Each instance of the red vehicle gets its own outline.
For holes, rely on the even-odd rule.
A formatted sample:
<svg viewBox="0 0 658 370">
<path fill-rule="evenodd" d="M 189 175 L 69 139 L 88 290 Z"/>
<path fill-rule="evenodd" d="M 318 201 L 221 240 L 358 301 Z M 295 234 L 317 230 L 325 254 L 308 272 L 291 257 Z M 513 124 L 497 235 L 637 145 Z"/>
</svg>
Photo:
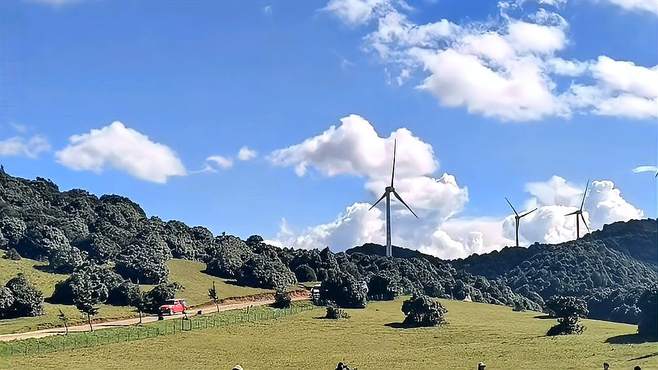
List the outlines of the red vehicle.
<svg viewBox="0 0 658 370">
<path fill-rule="evenodd" d="M 189 307 L 184 299 L 171 299 L 164 302 L 166 303 L 160 306 L 160 310 L 161 314 L 175 315 L 176 314 L 185 313 Z"/>
</svg>

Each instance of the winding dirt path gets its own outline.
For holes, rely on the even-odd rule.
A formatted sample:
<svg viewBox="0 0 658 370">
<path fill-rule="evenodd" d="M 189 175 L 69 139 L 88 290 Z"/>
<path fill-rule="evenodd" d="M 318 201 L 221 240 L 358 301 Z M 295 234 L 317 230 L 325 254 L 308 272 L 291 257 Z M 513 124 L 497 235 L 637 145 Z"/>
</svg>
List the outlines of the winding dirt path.
<svg viewBox="0 0 658 370">
<path fill-rule="evenodd" d="M 246 308 L 250 306 L 261 306 L 274 303 L 273 294 L 261 295 L 254 297 L 247 297 L 226 299 L 225 301 L 219 304 L 219 312 Z M 56 335 L 62 335 L 66 332 L 64 327 L 45 329 L 28 332 L 0 335 L 0 342 L 6 341 L 30 339 L 31 338 L 41 338 Z M 102 322 L 93 324 L 94 331 L 113 328 L 130 326 L 139 324 L 139 318 L 132 318 L 119 320 Z M 214 304 L 211 303 L 189 308 L 189 315 L 196 315 L 198 310 L 203 315 L 217 312 L 217 308 Z M 291 292 L 293 301 L 309 300 L 308 292 L 299 291 Z M 69 332 L 82 332 L 89 331 L 89 324 L 69 326 Z M 157 315 L 145 315 L 142 319 L 142 324 L 158 321 Z M 178 319 L 183 315 L 175 315 L 173 316 L 163 316 L 164 320 Z"/>
</svg>

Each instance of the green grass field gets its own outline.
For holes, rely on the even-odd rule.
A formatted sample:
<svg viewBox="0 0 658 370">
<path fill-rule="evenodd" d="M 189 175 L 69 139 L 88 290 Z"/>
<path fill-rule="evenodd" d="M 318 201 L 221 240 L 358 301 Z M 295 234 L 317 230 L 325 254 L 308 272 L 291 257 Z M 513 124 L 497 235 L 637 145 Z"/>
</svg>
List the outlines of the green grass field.
<svg viewBox="0 0 658 370">
<path fill-rule="evenodd" d="M 205 268 L 205 263 L 182 260 L 170 260 L 168 264 L 170 271 L 170 280 L 180 282 L 186 288 L 178 295 L 187 299 L 193 305 L 204 303 L 210 301 L 207 295 L 209 286 L 215 281 L 220 298 L 237 297 L 267 292 L 267 290 L 237 286 L 228 283 L 221 279 L 202 273 Z M 86 318 L 72 305 L 51 304 L 46 302 L 44 306 L 44 315 L 35 317 L 0 320 L 0 334 L 17 333 L 55 327 L 62 325 L 57 316 L 60 309 L 70 318 L 70 325 L 86 323 Z M 0 284 L 4 285 L 7 281 L 19 273 L 23 273 L 37 288 L 43 292 L 46 298 L 52 295 L 56 283 L 66 279 L 67 275 L 51 273 L 38 269 L 48 263 L 25 259 L 16 261 L 0 258 Z M 137 313 L 130 307 L 119 307 L 108 305 L 101 305 L 99 312 L 95 319 L 105 321 L 115 319 L 135 317 Z M 142 289 L 150 289 L 151 286 L 143 285 Z"/>
<path fill-rule="evenodd" d="M 177 295 L 185 298 L 190 304 L 195 305 L 206 303 L 210 300 L 208 296 L 208 290 L 214 281 L 220 298 L 239 297 L 256 294 L 269 292 L 273 292 L 273 290 L 245 287 L 234 285 L 227 282 L 223 279 L 211 276 L 202 272 L 206 267 L 205 263 L 185 260 L 171 260 L 167 263 L 170 270 L 170 280 L 178 282 L 183 285 L 184 290 Z"/>
<path fill-rule="evenodd" d="M 448 325 L 437 328 L 400 329 L 394 326 L 403 320 L 399 301 L 371 303 L 366 310 L 350 310 L 351 319 L 338 321 L 320 319 L 324 311 L 319 309 L 272 321 L 240 324 L 233 326 L 148 339 L 136 342 L 113 344 L 98 347 L 26 357 L 19 356 L 1 360 L 5 368 L 20 369 L 34 368 L 99 369 L 179 369 L 229 369 L 238 362 L 247 370 L 284 368 L 297 369 L 333 369 L 338 361 L 343 361 L 362 370 L 387 368 L 402 369 L 474 369 L 479 361 L 485 361 L 488 369 L 600 369 L 604 361 L 609 362 L 612 369 L 632 369 L 636 364 L 645 369 L 658 369 L 658 346 L 654 343 L 627 344 L 635 338 L 636 326 L 591 320 L 585 320 L 586 332 L 577 336 L 545 337 L 546 332 L 555 320 L 538 318 L 540 314 L 533 312 L 516 313 L 507 307 L 452 301 L 442 301 L 448 309 Z"/>
</svg>

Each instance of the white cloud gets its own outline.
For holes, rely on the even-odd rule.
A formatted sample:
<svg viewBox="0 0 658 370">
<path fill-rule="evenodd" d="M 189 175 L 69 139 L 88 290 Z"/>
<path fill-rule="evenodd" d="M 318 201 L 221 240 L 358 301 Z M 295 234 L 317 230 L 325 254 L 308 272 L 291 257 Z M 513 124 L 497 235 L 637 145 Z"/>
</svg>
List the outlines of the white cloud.
<svg viewBox="0 0 658 370">
<path fill-rule="evenodd" d="M 221 169 L 229 169 L 233 167 L 233 160 L 230 158 L 219 155 L 214 155 L 206 158 L 206 161 L 212 164 L 211 171 L 215 167 L 217 167 Z"/>
<path fill-rule="evenodd" d="M 347 174 L 367 177 L 371 179 L 390 179 L 390 175 L 393 152 L 393 143 L 396 138 L 398 144 L 396 176 L 405 177 L 421 176 L 433 173 L 438 167 L 438 162 L 434 157 L 432 146 L 414 136 L 408 129 L 402 128 L 395 131 L 385 138 L 379 136 L 372 125 L 365 119 L 357 115 L 350 115 L 341 119 L 341 123 L 338 127 L 332 126 L 321 134 L 310 138 L 299 144 L 275 151 L 268 157 L 271 162 L 280 166 L 294 166 L 296 173 L 300 176 L 304 176 L 310 166 L 326 176 L 333 176 Z"/>
<path fill-rule="evenodd" d="M 376 12 L 382 8 L 390 8 L 392 1 L 390 0 L 330 0 L 324 9 L 325 10 L 333 13 L 341 19 L 344 23 L 355 26 L 363 24 L 371 20 L 375 16 Z"/>
<path fill-rule="evenodd" d="M 159 183 L 166 183 L 170 177 L 187 175 L 184 166 L 174 151 L 167 146 L 153 141 L 145 135 L 133 129 L 126 127 L 123 123 L 116 121 L 109 125 L 98 129 L 93 129 L 88 133 L 70 136 L 69 145 L 55 154 L 58 162 L 65 166 L 78 171 L 85 170 L 99 173 L 108 167 L 125 172 L 139 179 Z"/>
<path fill-rule="evenodd" d="M 32 159 L 36 158 L 42 153 L 49 151 L 51 147 L 46 138 L 40 135 L 36 135 L 27 139 L 21 136 L 16 136 L 0 141 L 0 156 L 24 156 Z"/>
<path fill-rule="evenodd" d="M 297 234 L 290 230 L 288 224 L 283 221 L 280 233 L 277 238 L 283 245 L 292 246 L 303 249 L 323 248 L 329 246 L 334 250 L 344 250 L 368 241 L 382 243 L 384 238 L 385 223 L 383 219 L 382 212 L 378 209 L 369 210 L 371 204 L 363 203 L 355 203 L 350 206 L 332 222 L 311 227 Z"/>
<path fill-rule="evenodd" d="M 629 61 L 618 61 L 602 55 L 596 62 L 591 62 L 589 69 L 595 83 L 590 85 L 575 84 L 570 88 L 569 97 L 572 105 L 591 110 L 594 114 L 640 119 L 653 119 L 658 118 L 658 66 L 648 67 L 639 66 Z"/>
<path fill-rule="evenodd" d="M 408 81 L 415 81 L 414 75 L 422 75 L 418 89 L 431 93 L 443 105 L 449 107 L 465 107 L 469 112 L 506 121 L 531 121 L 551 117 L 569 118 L 574 114 L 594 114 L 639 119 L 650 119 L 658 117 L 657 77 L 658 67 L 644 67 L 602 56 L 595 61 L 565 60 L 558 55 L 569 43 L 567 21 L 555 12 L 546 10 L 543 6 L 551 6 L 557 9 L 566 2 L 562 0 L 539 0 L 540 10 L 514 18 L 510 13 L 523 12 L 523 0 L 499 2 L 500 17 L 486 22 L 467 22 L 458 24 L 446 19 L 419 24 L 412 21 L 405 14 L 409 8 L 392 1 L 356 1 L 330 1 L 326 9 L 334 12 L 347 23 L 366 23 L 376 19 L 376 28 L 365 36 L 366 49 L 375 52 L 384 63 L 388 81 L 395 81 L 400 85 Z M 560 86 L 557 76 L 577 78 L 570 86 Z M 636 0 L 636 7 L 650 2 Z"/>
<path fill-rule="evenodd" d="M 658 173 L 658 166 L 648 165 L 644 165 L 646 166 L 639 166 L 633 169 L 633 172 L 636 173 L 644 173 L 649 172 L 653 174 L 654 174 Z"/>
<path fill-rule="evenodd" d="M 258 154 L 257 151 L 253 150 L 246 146 L 244 146 L 240 148 L 237 156 L 239 160 L 246 161 L 256 158 Z"/>
<path fill-rule="evenodd" d="M 267 15 L 268 16 L 272 14 L 273 10 L 271 5 L 267 5 L 262 8 L 263 14 Z"/>
<path fill-rule="evenodd" d="M 654 15 L 658 15 L 658 0 L 606 0 L 610 3 L 620 7 L 626 10 L 633 11 L 648 12 Z"/>
<path fill-rule="evenodd" d="M 554 57 L 547 60 L 547 66 L 554 74 L 558 75 L 574 77 L 580 76 L 586 73 L 590 65 L 590 62 L 583 62 L 576 60 L 566 60 L 558 57 Z"/>
</svg>

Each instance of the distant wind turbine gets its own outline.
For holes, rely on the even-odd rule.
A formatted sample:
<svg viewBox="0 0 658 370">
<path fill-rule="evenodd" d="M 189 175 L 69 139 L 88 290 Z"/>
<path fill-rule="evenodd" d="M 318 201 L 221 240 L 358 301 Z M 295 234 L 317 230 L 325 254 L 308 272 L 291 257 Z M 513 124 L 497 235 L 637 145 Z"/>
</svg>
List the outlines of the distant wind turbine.
<svg viewBox="0 0 658 370">
<path fill-rule="evenodd" d="M 391 232 L 390 202 L 391 201 L 390 196 L 392 194 L 417 218 L 419 217 L 415 213 L 407 204 L 396 191 L 394 187 L 396 152 L 397 142 L 395 139 L 394 144 L 394 151 L 392 171 L 391 180 L 390 186 L 387 186 L 383 194 L 370 208 L 371 210 L 384 199 L 386 199 L 386 257 L 392 257 Z"/>
<path fill-rule="evenodd" d="M 581 203 L 581 205 L 579 209 L 564 216 L 568 216 L 575 215 L 576 219 L 576 239 L 580 239 L 580 235 L 579 233 L 580 227 L 579 223 L 581 218 L 589 233 L 590 230 L 587 224 L 583 215 L 583 211 L 584 203 L 587 193 L 590 181 L 588 179 L 587 183 L 583 196 Z"/>
<path fill-rule="evenodd" d="M 516 243 L 516 247 L 519 247 L 519 231 L 520 219 L 528 215 L 537 210 L 537 208 L 535 208 L 531 210 L 520 215 L 519 215 L 514 207 L 511 203 L 508 198 L 505 198 L 507 202 L 513 211 L 515 215 L 515 221 Z"/>
</svg>

